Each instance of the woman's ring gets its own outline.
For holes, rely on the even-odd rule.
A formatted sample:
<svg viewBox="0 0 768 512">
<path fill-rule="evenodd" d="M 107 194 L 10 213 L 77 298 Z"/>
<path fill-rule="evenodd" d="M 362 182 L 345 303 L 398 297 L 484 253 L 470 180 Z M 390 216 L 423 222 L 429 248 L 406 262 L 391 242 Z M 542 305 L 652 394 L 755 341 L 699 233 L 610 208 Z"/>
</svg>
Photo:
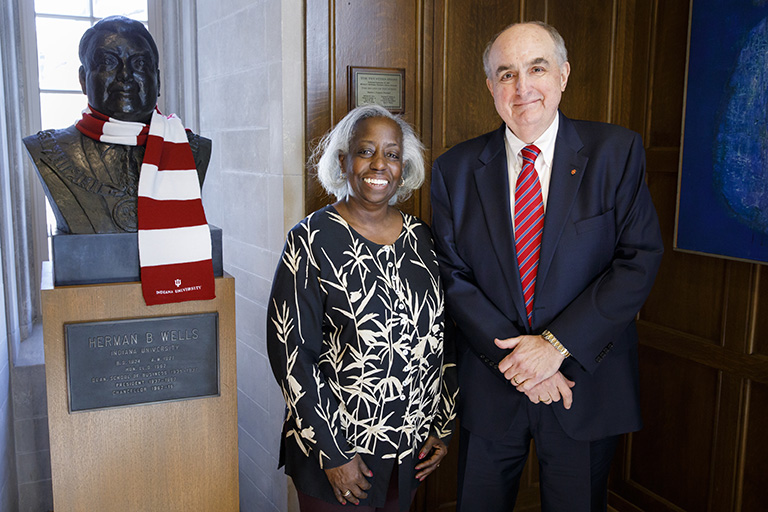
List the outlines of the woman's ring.
<svg viewBox="0 0 768 512">
<path fill-rule="evenodd" d="M 349 491 L 348 489 L 342 496 L 344 497 L 348 497 L 351 493 L 350 489 Z"/>
</svg>

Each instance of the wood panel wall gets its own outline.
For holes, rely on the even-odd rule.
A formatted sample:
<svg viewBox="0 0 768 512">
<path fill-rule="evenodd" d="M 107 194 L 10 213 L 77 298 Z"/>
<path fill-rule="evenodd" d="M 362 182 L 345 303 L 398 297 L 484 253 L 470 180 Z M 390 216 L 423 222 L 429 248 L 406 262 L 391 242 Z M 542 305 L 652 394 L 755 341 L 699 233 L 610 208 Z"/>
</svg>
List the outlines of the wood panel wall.
<svg viewBox="0 0 768 512">
<path fill-rule="evenodd" d="M 429 162 L 456 143 L 496 128 L 500 123 L 485 85 L 480 56 L 487 40 L 510 22 L 539 19 L 556 26 L 567 43 L 572 73 L 560 108 L 570 117 L 612 122 L 642 133 L 647 155 L 647 179 L 660 219 L 666 250 L 655 288 L 638 318 L 641 335 L 641 395 L 645 426 L 640 432 L 625 436 L 615 459 L 610 485 L 610 505 L 618 511 L 756 511 L 766 509 L 760 492 L 768 481 L 768 343 L 768 270 L 765 266 L 673 251 L 673 240 L 683 109 L 690 0 L 366 0 L 307 2 L 307 138 L 309 146 L 347 112 L 346 66 L 401 67 L 406 69 L 406 119 L 414 125 L 427 147 Z M 414 511 L 453 510 L 455 495 L 455 444 L 449 459 L 418 493 Z M 527 468 L 516 510 L 538 510 L 537 465 L 533 459 Z M 403 209 L 429 220 L 429 182 Z M 307 213 L 327 203 L 310 173 L 307 178 Z"/>
<path fill-rule="evenodd" d="M 425 45 L 430 45 L 432 16 L 424 16 L 432 12 L 432 0 L 366 0 L 360 1 L 328 0 L 306 2 L 307 38 L 306 48 L 307 154 L 311 154 L 320 138 L 348 112 L 348 71 L 350 67 L 405 68 L 405 112 L 403 116 L 423 138 L 424 134 L 423 96 L 424 84 L 430 83 L 431 77 L 425 75 Z M 324 193 L 314 175 L 313 169 L 309 165 L 306 192 L 306 208 L 307 214 L 335 201 Z M 423 194 L 417 193 L 402 206 L 404 210 L 418 214 L 423 204 Z"/>
</svg>

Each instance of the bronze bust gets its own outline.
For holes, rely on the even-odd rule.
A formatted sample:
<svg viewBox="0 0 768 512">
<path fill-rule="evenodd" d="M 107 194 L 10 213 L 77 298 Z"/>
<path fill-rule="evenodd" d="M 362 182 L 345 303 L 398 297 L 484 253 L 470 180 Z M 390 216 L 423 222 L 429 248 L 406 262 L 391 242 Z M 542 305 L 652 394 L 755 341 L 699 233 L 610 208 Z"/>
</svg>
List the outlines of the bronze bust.
<svg viewBox="0 0 768 512">
<path fill-rule="evenodd" d="M 35 165 L 57 221 L 57 230 L 62 233 L 116 233 L 137 231 L 137 215 L 136 211 L 139 174 L 145 151 L 144 146 L 108 143 L 88 138 L 73 125 L 63 129 L 46 130 L 25 138 L 24 143 Z M 152 37 L 142 23 L 122 16 L 115 16 L 103 19 L 85 32 L 79 45 L 79 81 L 92 109 L 113 119 L 148 124 L 155 109 L 160 88 L 157 46 Z M 187 131 L 187 135 L 194 158 L 201 188 L 211 154 L 211 141 Z"/>
</svg>

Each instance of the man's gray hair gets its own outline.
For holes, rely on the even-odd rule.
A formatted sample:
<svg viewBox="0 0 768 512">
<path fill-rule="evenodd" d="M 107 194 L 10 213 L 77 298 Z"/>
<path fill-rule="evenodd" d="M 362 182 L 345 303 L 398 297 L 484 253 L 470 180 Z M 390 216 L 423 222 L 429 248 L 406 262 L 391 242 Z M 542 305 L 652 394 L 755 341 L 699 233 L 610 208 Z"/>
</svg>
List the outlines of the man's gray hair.
<svg viewBox="0 0 768 512">
<path fill-rule="evenodd" d="M 559 68 L 568 61 L 568 55 L 564 40 L 557 30 L 552 26 L 546 23 L 539 21 L 529 21 L 527 22 L 513 23 L 509 25 L 502 30 L 495 34 L 487 44 L 483 53 L 483 65 L 486 76 L 489 80 L 493 78 L 494 70 L 490 69 L 490 53 L 493 45 L 500 35 L 509 29 L 517 25 L 533 25 L 538 26 L 547 31 L 552 38 L 555 46 L 555 54 Z"/>
<path fill-rule="evenodd" d="M 425 177 L 424 148 L 411 126 L 400 117 L 393 114 L 381 106 L 372 104 L 357 107 L 351 111 L 329 132 L 321 140 L 310 158 L 310 163 L 315 163 L 318 178 L 324 189 L 339 200 L 345 199 L 350 193 L 348 181 L 341 168 L 339 156 L 349 154 L 349 146 L 359 122 L 368 118 L 381 117 L 393 120 L 399 127 L 402 133 L 403 143 L 401 160 L 402 164 L 402 184 L 389 202 L 392 205 L 409 197 L 411 193 L 422 185 Z"/>
</svg>

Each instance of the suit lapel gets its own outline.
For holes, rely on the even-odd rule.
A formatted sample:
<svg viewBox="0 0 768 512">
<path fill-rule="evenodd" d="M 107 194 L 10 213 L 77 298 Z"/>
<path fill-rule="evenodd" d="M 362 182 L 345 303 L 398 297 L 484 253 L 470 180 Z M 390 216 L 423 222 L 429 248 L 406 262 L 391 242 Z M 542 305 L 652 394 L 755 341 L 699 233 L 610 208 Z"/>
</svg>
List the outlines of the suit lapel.
<svg viewBox="0 0 768 512">
<path fill-rule="evenodd" d="M 586 156 L 579 154 L 583 144 L 571 121 L 560 113 L 560 123 L 556 140 L 543 232 L 536 286 L 537 291 L 545 280 L 565 224 L 568 218 L 582 180 L 588 160 Z"/>
<path fill-rule="evenodd" d="M 481 205 L 491 237 L 491 242 L 504 277 L 504 284 L 508 291 L 507 296 L 522 319 L 526 316 L 521 284 L 516 259 L 514 236 L 512 224 L 506 149 L 504 139 L 506 126 L 502 125 L 495 133 L 479 157 L 484 166 L 475 171 L 475 181 L 479 193 Z"/>
</svg>

